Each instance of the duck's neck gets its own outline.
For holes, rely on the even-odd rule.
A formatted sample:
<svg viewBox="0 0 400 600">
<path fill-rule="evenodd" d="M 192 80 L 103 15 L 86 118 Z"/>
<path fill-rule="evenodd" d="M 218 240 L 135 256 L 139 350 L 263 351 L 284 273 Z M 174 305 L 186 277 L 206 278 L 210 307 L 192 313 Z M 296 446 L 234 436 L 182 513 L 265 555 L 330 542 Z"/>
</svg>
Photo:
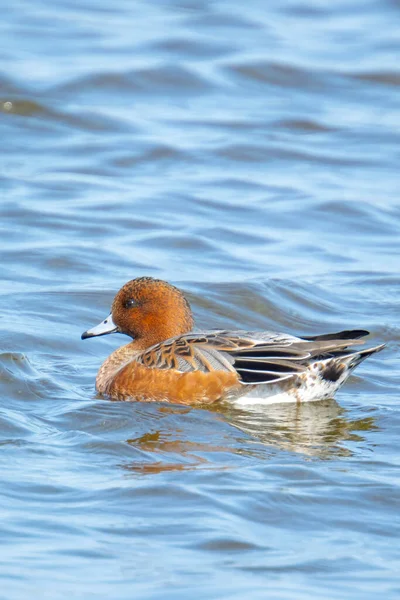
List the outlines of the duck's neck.
<svg viewBox="0 0 400 600">
<path fill-rule="evenodd" d="M 110 381 L 120 369 L 132 360 L 140 351 L 146 349 L 136 340 L 135 340 L 117 349 L 104 361 L 99 370 L 96 379 L 96 388 L 99 393 L 105 393 L 107 386 Z"/>
</svg>

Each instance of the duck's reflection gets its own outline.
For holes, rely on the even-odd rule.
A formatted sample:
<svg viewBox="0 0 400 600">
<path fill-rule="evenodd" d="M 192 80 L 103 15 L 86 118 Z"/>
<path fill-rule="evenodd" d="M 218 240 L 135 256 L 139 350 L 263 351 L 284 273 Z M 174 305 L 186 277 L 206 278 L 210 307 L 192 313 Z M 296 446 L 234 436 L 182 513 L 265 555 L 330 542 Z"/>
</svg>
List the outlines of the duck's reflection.
<svg viewBox="0 0 400 600">
<path fill-rule="evenodd" d="M 345 443 L 346 441 L 359 442 L 365 439 L 359 432 L 372 430 L 377 428 L 373 417 L 355 418 L 349 418 L 347 411 L 340 406 L 333 398 L 325 401 L 304 403 L 280 404 L 265 406 L 255 404 L 251 407 L 242 408 L 225 406 L 221 409 L 226 420 L 232 425 L 248 435 L 255 441 L 282 449 L 296 452 L 323 459 L 335 456 L 348 456 L 352 454 L 350 449 Z"/>
<path fill-rule="evenodd" d="M 201 469 L 229 469 L 239 467 L 238 456 L 253 456 L 266 461 L 279 450 L 295 452 L 311 458 L 326 459 L 353 454 L 349 442 L 364 442 L 363 433 L 377 428 L 373 417 L 353 418 L 334 399 L 324 401 L 299 404 L 254 405 L 247 408 L 221 405 L 203 410 L 162 405 L 152 405 L 157 414 L 157 427 L 138 436 L 127 440 L 128 444 L 139 450 L 142 459 L 122 466 L 129 471 L 144 474 Z M 231 434 L 238 429 L 241 435 Z M 146 430 L 149 423 L 146 417 Z"/>
<path fill-rule="evenodd" d="M 229 449 L 225 447 L 211 446 L 209 444 L 182 439 L 182 432 L 175 431 L 180 437 L 175 440 L 172 431 L 170 435 L 160 431 L 156 431 L 152 433 L 147 433 L 135 439 L 126 440 L 129 444 L 139 448 L 149 456 L 156 454 L 159 460 L 154 461 L 149 461 L 125 465 L 130 471 L 139 472 L 143 474 L 159 473 L 167 471 L 178 471 L 191 470 L 202 467 L 209 468 L 218 468 L 218 465 L 213 465 L 211 461 L 203 455 L 206 452 L 225 452 Z"/>
</svg>

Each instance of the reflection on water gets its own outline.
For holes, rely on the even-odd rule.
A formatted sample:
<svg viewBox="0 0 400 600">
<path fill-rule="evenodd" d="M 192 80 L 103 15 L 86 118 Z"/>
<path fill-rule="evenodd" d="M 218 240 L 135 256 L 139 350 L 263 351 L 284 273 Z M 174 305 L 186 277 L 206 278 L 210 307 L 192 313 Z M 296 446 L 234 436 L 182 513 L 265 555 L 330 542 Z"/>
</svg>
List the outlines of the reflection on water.
<svg viewBox="0 0 400 600">
<path fill-rule="evenodd" d="M 146 462 L 138 462 L 123 465 L 123 468 L 136 472 L 144 474 L 155 473 L 159 473 L 167 471 L 181 471 L 202 468 L 214 469 L 219 468 L 223 469 L 228 467 L 218 467 L 200 453 L 225 452 L 230 452 L 231 448 L 220 446 L 212 446 L 200 442 L 196 443 L 189 440 L 173 439 L 175 432 L 170 432 L 167 439 L 163 437 L 162 431 L 154 431 L 156 432 L 147 433 L 135 439 L 130 439 L 126 441 L 133 446 L 139 448 L 147 454 L 147 458 Z M 153 452 L 158 459 L 154 462 L 149 459 Z M 178 462 L 167 462 L 174 459 Z"/>
<path fill-rule="evenodd" d="M 244 437 L 234 437 L 229 439 L 229 443 L 217 445 L 208 441 L 193 441 L 180 420 L 176 420 L 173 427 L 154 428 L 135 438 L 128 439 L 127 443 L 143 453 L 141 459 L 131 463 L 124 464 L 123 468 L 135 473 L 160 473 L 165 471 L 201 469 L 231 469 L 229 455 L 251 456 L 268 460 L 272 457 L 271 448 L 298 453 L 306 457 L 325 459 L 352 455 L 352 451 L 345 442 L 361 442 L 366 440 L 360 432 L 379 430 L 374 417 L 354 418 L 333 399 L 318 402 L 277 404 L 264 407 L 258 403 L 244 409 L 225 404 L 205 409 L 244 434 Z M 187 409 L 183 411 L 177 407 L 161 405 L 157 410 L 165 413 L 186 415 L 189 421 L 198 410 L 194 409 Z M 228 454 L 225 464 L 218 466 L 214 463 L 217 452 Z"/>
<path fill-rule="evenodd" d="M 362 431 L 369 431 L 377 428 L 373 417 L 358 419 L 353 418 L 333 399 L 316 402 L 271 405 L 266 408 L 256 404 L 251 408 L 244 410 L 236 408 L 226 409 L 225 416 L 231 424 L 247 434 L 255 440 L 264 444 L 322 459 L 340 455 L 344 456 L 351 455 L 351 450 L 342 443 L 348 441 L 361 441 L 365 438 L 355 432 Z"/>
</svg>

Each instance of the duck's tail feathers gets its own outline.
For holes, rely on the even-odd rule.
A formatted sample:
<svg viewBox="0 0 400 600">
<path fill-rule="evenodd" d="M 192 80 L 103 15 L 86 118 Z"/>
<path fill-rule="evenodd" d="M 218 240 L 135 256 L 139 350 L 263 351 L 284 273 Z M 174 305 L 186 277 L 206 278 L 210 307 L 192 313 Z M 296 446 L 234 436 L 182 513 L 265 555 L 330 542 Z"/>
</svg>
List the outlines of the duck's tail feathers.
<svg viewBox="0 0 400 600">
<path fill-rule="evenodd" d="M 320 335 L 314 336 L 307 336 L 309 337 L 302 336 L 302 339 L 309 341 L 329 341 L 352 340 L 356 340 L 369 335 L 369 331 L 359 329 L 361 330 L 344 330 L 340 332 Z"/>
<path fill-rule="evenodd" d="M 373 354 L 382 350 L 385 346 L 385 344 L 380 344 L 380 345 L 370 348 L 363 349 L 347 355 L 342 358 L 343 362 L 347 363 L 348 369 L 352 370 L 360 364 L 364 360 Z"/>
</svg>

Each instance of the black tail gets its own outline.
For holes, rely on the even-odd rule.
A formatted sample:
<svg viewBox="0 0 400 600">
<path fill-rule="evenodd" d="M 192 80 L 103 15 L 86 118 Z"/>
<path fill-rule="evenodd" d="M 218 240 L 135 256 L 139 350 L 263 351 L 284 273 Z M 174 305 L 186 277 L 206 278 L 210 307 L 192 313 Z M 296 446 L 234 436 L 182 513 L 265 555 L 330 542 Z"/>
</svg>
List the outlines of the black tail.
<svg viewBox="0 0 400 600">
<path fill-rule="evenodd" d="M 362 350 L 358 351 L 348 355 L 348 363 L 350 368 L 352 369 L 359 365 L 365 359 L 376 352 L 378 352 L 384 348 L 386 344 L 380 344 L 380 345 Z"/>
<path fill-rule="evenodd" d="M 302 339 L 309 341 L 319 341 L 342 340 L 348 340 L 352 339 L 352 340 L 361 338 L 369 335 L 369 331 L 365 330 L 345 330 L 340 332 L 315 336 L 306 337 L 302 335 Z"/>
</svg>

